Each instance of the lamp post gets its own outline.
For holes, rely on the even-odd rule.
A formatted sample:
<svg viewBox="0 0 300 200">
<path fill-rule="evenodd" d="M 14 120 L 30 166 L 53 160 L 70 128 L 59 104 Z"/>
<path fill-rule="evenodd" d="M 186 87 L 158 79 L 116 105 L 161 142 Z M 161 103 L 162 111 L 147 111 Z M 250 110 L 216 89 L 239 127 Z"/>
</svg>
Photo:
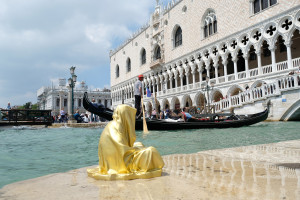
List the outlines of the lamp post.
<svg viewBox="0 0 300 200">
<path fill-rule="evenodd" d="M 207 102 L 206 113 L 210 113 L 210 104 L 209 91 L 213 89 L 213 85 L 212 83 L 210 87 L 209 83 L 209 79 L 211 78 L 207 77 L 206 78 L 206 85 L 203 89 L 202 87 L 202 90 L 207 92 Z"/>
<path fill-rule="evenodd" d="M 71 114 L 70 118 L 71 120 L 73 119 L 74 111 L 74 88 L 77 80 L 77 76 L 75 74 L 75 68 L 77 68 L 73 66 L 70 68 L 70 72 L 71 76 L 68 80 L 68 83 L 71 89 L 71 104 L 72 102 L 71 109 Z"/>
</svg>

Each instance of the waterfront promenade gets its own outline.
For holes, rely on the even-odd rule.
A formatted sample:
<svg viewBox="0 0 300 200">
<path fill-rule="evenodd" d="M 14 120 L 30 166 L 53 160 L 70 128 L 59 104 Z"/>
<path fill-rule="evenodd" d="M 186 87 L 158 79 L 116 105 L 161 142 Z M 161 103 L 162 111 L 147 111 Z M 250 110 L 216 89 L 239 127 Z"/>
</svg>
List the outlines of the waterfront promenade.
<svg viewBox="0 0 300 200">
<path fill-rule="evenodd" d="M 94 123 L 54 123 L 50 126 L 48 127 L 51 128 L 57 128 L 64 127 L 81 128 L 104 128 L 107 124 L 109 122 L 96 122 Z"/>
<path fill-rule="evenodd" d="M 65 200 L 70 199 L 133 199 L 204 199 L 266 199 L 264 200 L 273 199 L 300 199 L 300 140 L 289 141 L 270 144 L 205 151 L 193 154 L 180 154 L 163 156 L 165 163 L 164 171 L 162 177 L 144 180 L 118 181 L 98 181 L 91 178 L 87 177 L 86 169 L 91 167 L 75 169 L 65 173 L 59 173 L 11 184 L 4 187 L 0 190 L 0 199 L 20 199 L 24 200 L 29 199 L 61 199 Z"/>
</svg>

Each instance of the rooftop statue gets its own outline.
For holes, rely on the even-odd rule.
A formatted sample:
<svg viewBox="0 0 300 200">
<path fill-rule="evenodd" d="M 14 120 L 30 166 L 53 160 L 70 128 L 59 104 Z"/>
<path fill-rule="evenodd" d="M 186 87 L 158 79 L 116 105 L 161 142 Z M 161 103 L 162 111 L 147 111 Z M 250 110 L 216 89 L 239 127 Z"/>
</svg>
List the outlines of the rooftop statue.
<svg viewBox="0 0 300 200">
<path fill-rule="evenodd" d="M 114 112 L 112 121 L 107 124 L 101 135 L 98 148 L 99 163 L 99 167 L 87 170 L 88 176 L 101 180 L 124 180 L 156 177 L 161 176 L 162 170 L 164 163 L 158 151 L 153 147 L 145 148 L 141 142 L 135 143 L 136 137 L 135 131 L 136 109 L 126 105 L 119 105 Z"/>
</svg>

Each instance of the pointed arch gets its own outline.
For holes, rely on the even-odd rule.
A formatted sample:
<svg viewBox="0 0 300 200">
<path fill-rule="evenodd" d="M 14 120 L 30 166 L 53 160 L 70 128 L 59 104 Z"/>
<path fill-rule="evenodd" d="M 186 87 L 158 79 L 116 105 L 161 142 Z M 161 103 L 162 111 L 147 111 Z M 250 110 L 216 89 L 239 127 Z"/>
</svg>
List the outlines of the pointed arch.
<svg viewBox="0 0 300 200">
<path fill-rule="evenodd" d="M 140 52 L 140 59 L 141 65 L 147 64 L 146 63 L 146 52 L 145 48 L 142 48 Z"/>
<path fill-rule="evenodd" d="M 240 86 L 238 85 L 234 85 L 230 87 L 227 93 L 227 96 L 233 96 L 238 94 L 240 94 L 238 93 L 243 91 L 243 88 Z"/>
<path fill-rule="evenodd" d="M 159 45 L 156 45 L 154 49 L 154 56 L 153 60 L 156 60 L 161 59 L 161 49 Z"/>
<path fill-rule="evenodd" d="M 202 18 L 202 23 L 201 21 L 202 26 L 203 38 L 205 38 L 211 35 L 216 33 L 217 31 L 217 18 L 214 10 L 210 8 L 208 8 L 204 14 Z"/>
<path fill-rule="evenodd" d="M 223 99 L 223 95 L 221 90 L 219 89 L 214 89 L 211 94 L 211 98 L 213 102 L 217 102 Z"/>
<path fill-rule="evenodd" d="M 128 57 L 126 61 L 126 71 L 129 72 L 131 71 L 131 59 Z"/>
<path fill-rule="evenodd" d="M 115 71 L 116 77 L 117 78 L 118 78 L 120 74 L 119 71 L 119 65 L 116 65 Z"/>
</svg>

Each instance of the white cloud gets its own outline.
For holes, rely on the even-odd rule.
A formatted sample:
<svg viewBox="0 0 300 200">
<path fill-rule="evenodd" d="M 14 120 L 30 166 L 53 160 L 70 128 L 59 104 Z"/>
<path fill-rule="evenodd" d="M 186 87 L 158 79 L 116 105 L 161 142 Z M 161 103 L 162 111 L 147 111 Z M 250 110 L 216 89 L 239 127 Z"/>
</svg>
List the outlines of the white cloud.
<svg viewBox="0 0 300 200">
<path fill-rule="evenodd" d="M 103 45 L 107 49 L 111 48 L 113 39 L 118 38 L 124 38 L 129 37 L 129 36 L 131 33 L 131 31 L 126 27 L 122 25 L 99 24 L 95 25 L 90 25 L 86 27 L 86 31 L 85 32 L 88 39 L 95 43 L 97 43 Z"/>
<path fill-rule="evenodd" d="M 111 1 L 107 0 L 92 0 L 88 1 L 76 0 L 54 0 L 50 1 L 44 0 L 10 0 L 8 1 L 0 1 L 0 107 L 6 107 L 7 102 L 10 101 L 14 104 L 23 104 L 29 101 L 36 102 L 36 90 L 43 86 L 50 86 L 56 77 L 61 77 L 69 78 L 69 66 L 76 66 L 76 73 L 79 80 L 85 80 L 88 85 L 93 85 L 94 88 L 102 88 L 110 85 L 109 50 L 115 48 L 140 26 L 148 21 L 151 12 L 154 10 L 155 2 L 151 0 L 130 0 L 126 1 L 120 0 Z"/>
</svg>

